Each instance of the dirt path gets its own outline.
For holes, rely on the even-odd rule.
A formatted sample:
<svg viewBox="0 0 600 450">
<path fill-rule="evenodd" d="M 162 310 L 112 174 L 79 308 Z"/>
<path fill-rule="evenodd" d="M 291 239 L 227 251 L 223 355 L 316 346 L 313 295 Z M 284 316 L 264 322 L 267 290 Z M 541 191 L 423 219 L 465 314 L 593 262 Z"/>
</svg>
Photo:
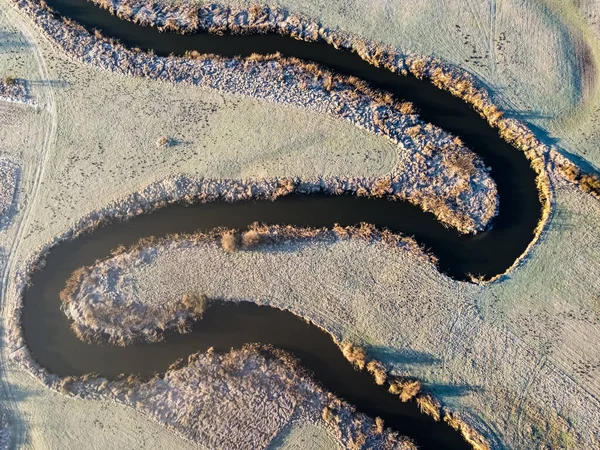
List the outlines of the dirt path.
<svg viewBox="0 0 600 450">
<path fill-rule="evenodd" d="M 14 26 L 18 28 L 29 45 L 29 49 L 32 53 L 37 63 L 37 73 L 41 82 L 35 93 L 38 103 L 44 107 L 49 116 L 50 120 L 45 122 L 37 167 L 33 168 L 24 167 L 24 171 L 29 169 L 34 171 L 31 186 L 24 195 L 25 207 L 23 214 L 18 214 L 14 225 L 18 229 L 7 248 L 7 261 L 1 274 L 0 293 L 2 318 L 6 316 L 11 307 L 7 302 L 7 294 L 10 282 L 13 278 L 17 269 L 17 259 L 24 234 L 31 222 L 32 212 L 44 175 L 50 149 L 55 137 L 57 125 L 57 117 L 54 93 L 46 63 L 35 37 L 29 28 L 30 24 L 10 7 L 4 7 L 3 11 Z M 2 390 L 5 394 L 6 402 L 4 406 L 9 412 L 13 444 L 15 448 L 20 447 L 24 442 L 25 437 L 24 420 L 19 409 L 15 407 L 15 397 L 7 378 L 6 370 L 8 359 L 3 348 L 0 353 L 0 381 Z"/>
</svg>

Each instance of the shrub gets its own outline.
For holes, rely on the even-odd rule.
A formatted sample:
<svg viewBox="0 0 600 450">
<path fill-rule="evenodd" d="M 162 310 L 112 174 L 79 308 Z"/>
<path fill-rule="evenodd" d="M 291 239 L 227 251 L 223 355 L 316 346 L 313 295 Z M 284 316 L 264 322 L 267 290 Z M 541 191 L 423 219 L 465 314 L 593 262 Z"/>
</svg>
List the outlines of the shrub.
<svg viewBox="0 0 600 450">
<path fill-rule="evenodd" d="M 416 110 L 413 103 L 409 102 L 402 102 L 399 107 L 399 111 L 403 114 L 407 115 L 411 115 L 416 113 Z"/>
<path fill-rule="evenodd" d="M 474 163 L 474 154 L 456 150 L 444 154 L 444 158 L 446 163 L 451 167 L 455 169 L 458 173 L 464 176 L 472 176 L 476 171 Z"/>
<path fill-rule="evenodd" d="M 440 404 L 429 395 L 421 395 L 416 398 L 417 404 L 421 412 L 431 417 L 436 421 L 439 421 L 441 417 L 440 408 Z"/>
<path fill-rule="evenodd" d="M 356 346 L 349 342 L 346 342 L 341 344 L 342 353 L 350 363 L 360 370 L 364 369 L 366 365 L 366 359 L 367 357 L 366 352 L 363 348 Z"/>
<path fill-rule="evenodd" d="M 261 236 L 259 232 L 255 230 L 249 230 L 242 234 L 241 241 L 242 246 L 245 248 L 249 248 L 254 247 L 259 244 L 261 240 Z"/>
<path fill-rule="evenodd" d="M 221 243 L 222 249 L 229 253 L 236 252 L 239 248 L 239 241 L 238 237 L 236 233 L 232 231 L 222 233 Z"/>
<path fill-rule="evenodd" d="M 581 176 L 580 183 L 581 186 L 584 191 L 598 195 L 600 195 L 600 177 L 593 175 L 586 175 Z"/>
<path fill-rule="evenodd" d="M 380 417 L 376 417 L 375 422 L 375 431 L 378 435 L 379 434 L 383 433 L 384 429 L 384 420 Z"/>
<path fill-rule="evenodd" d="M 389 392 L 395 395 L 399 395 L 402 402 L 408 401 L 415 397 L 419 392 L 421 388 L 421 383 L 417 380 L 405 380 L 397 379 L 390 382 Z"/>
<path fill-rule="evenodd" d="M 333 412 L 329 407 L 325 406 L 322 411 L 322 417 L 324 421 L 328 424 L 330 424 L 335 421 L 336 416 Z"/>
</svg>

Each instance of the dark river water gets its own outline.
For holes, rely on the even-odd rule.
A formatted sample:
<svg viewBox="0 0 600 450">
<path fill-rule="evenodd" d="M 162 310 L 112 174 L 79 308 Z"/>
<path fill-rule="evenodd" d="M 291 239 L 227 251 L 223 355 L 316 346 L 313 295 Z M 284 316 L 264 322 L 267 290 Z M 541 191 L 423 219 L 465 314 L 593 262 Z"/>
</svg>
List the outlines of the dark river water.
<svg viewBox="0 0 600 450">
<path fill-rule="evenodd" d="M 380 386 L 375 385 L 370 375 L 353 369 L 327 334 L 289 312 L 247 303 L 238 306 L 217 302 L 187 335 L 172 334 L 162 343 L 142 344 L 124 348 L 86 344 L 76 338 L 60 308 L 59 294 L 73 270 L 109 256 L 110 250 L 120 245 L 129 245 L 143 237 L 210 229 L 221 226 L 243 229 L 253 222 L 307 226 L 353 225 L 364 222 L 413 236 L 439 258 L 440 270 L 457 279 L 466 279 L 469 273 L 491 276 L 504 272 L 525 249 L 531 240 L 541 212 L 534 174 L 523 154 L 502 140 L 488 124 L 464 102 L 424 81 L 402 76 L 371 66 L 353 53 L 337 50 L 324 43 L 308 43 L 277 35 L 231 36 L 165 34 L 120 20 L 90 3 L 80 0 L 47 0 L 48 4 L 57 11 L 91 29 L 95 28 L 131 47 L 154 50 L 157 55 L 182 54 L 188 50 L 231 56 L 279 52 L 319 63 L 337 72 L 361 78 L 374 87 L 415 103 L 422 119 L 458 136 L 491 167 L 500 197 L 500 209 L 491 229 L 476 236 L 461 236 L 438 223 L 434 217 L 407 203 L 347 196 L 288 196 L 274 201 L 204 204 L 191 206 L 173 205 L 126 222 L 114 222 L 76 240 L 58 245 L 48 256 L 46 266 L 33 276 L 31 288 L 26 292 L 23 322 L 27 344 L 36 360 L 51 371 L 62 376 L 93 372 L 112 378 L 121 373 L 150 374 L 164 372 L 173 361 L 209 347 L 224 351 L 251 342 L 267 343 L 294 353 L 324 387 L 336 393 L 368 415 L 382 417 L 388 426 L 412 438 L 423 449 L 461 449 L 469 447 L 456 432 L 420 413 L 414 403 L 402 403 Z"/>
</svg>

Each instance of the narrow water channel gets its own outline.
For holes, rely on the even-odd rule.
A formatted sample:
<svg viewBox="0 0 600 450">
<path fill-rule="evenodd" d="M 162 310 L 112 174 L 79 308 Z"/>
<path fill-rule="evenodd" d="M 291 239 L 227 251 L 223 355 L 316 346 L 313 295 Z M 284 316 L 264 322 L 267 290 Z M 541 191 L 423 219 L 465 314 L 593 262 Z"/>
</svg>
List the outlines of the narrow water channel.
<svg viewBox="0 0 600 450">
<path fill-rule="evenodd" d="M 458 136 L 492 168 L 492 175 L 498 186 L 500 209 L 491 229 L 476 236 L 461 236 L 438 223 L 434 217 L 407 203 L 342 196 L 289 196 L 274 201 L 204 204 L 187 207 L 176 205 L 124 222 L 112 223 L 74 241 L 64 243 L 52 250 L 43 269 L 34 275 L 32 287 L 26 292 L 23 322 L 28 347 L 41 365 L 62 376 L 94 372 L 111 378 L 121 373 L 149 374 L 164 371 L 176 359 L 210 347 L 225 351 L 248 342 L 268 343 L 294 353 L 325 387 L 354 404 L 360 412 L 383 418 L 388 426 L 412 438 L 422 449 L 469 448 L 460 436 L 444 424 L 436 423 L 420 413 L 413 403 L 404 404 L 374 383 L 370 375 L 353 370 L 328 335 L 290 313 L 246 303 L 239 306 L 220 304 L 213 306 L 190 334 L 169 336 L 165 342 L 123 348 L 85 344 L 77 339 L 70 329 L 68 320 L 60 311 L 59 293 L 73 270 L 108 256 L 112 248 L 133 243 L 144 236 L 163 236 L 169 233 L 190 232 L 224 226 L 242 229 L 255 221 L 271 224 L 290 224 L 301 226 L 353 225 L 364 222 L 413 236 L 439 258 L 441 270 L 454 278 L 466 279 L 468 273 L 492 276 L 505 271 L 526 248 L 532 238 L 541 210 L 533 172 L 523 154 L 505 142 L 467 104 L 426 82 L 377 69 L 350 52 L 340 51 L 324 43 L 308 43 L 277 35 L 230 36 L 165 34 L 123 21 L 83 0 L 47 0 L 50 7 L 90 29 L 95 28 L 131 47 L 154 50 L 157 55 L 182 54 L 189 49 L 226 56 L 279 53 L 319 63 L 336 72 L 361 78 L 376 88 L 391 92 L 395 97 L 415 102 L 422 119 Z"/>
</svg>

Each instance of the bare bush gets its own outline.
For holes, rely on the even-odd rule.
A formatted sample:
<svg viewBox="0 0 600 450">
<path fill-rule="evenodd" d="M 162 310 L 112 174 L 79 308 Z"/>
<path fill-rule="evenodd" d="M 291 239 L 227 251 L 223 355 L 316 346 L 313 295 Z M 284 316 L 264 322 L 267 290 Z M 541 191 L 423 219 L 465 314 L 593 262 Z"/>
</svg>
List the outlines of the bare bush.
<svg viewBox="0 0 600 450">
<path fill-rule="evenodd" d="M 381 385 L 385 384 L 387 380 L 387 372 L 384 366 L 380 361 L 373 360 L 368 363 L 366 367 L 367 371 L 373 375 L 375 380 L 376 384 Z"/>
<path fill-rule="evenodd" d="M 361 370 L 365 369 L 367 355 L 365 350 L 363 348 L 356 346 L 349 342 L 345 342 L 340 345 L 343 354 L 346 359 L 353 365 L 357 368 Z"/>
<path fill-rule="evenodd" d="M 431 417 L 436 421 L 439 421 L 441 417 L 441 407 L 440 403 L 429 395 L 426 394 L 417 396 L 416 400 L 418 405 L 421 412 Z"/>
<path fill-rule="evenodd" d="M 583 191 L 592 195 L 600 199 L 600 176 L 593 174 L 585 173 L 574 164 L 569 161 L 565 161 L 558 164 L 558 170 L 566 180 L 579 186 Z"/>
<path fill-rule="evenodd" d="M 202 316 L 208 307 L 209 303 L 208 297 L 203 294 L 187 293 L 182 296 L 182 303 L 185 308 L 192 312 L 195 316 L 200 317 Z"/>
<path fill-rule="evenodd" d="M 261 235 L 258 231 L 254 230 L 250 230 L 243 233 L 241 237 L 241 241 L 242 247 L 247 248 L 251 248 L 256 246 L 260 244 L 261 240 Z"/>
<path fill-rule="evenodd" d="M 227 253 L 232 253 L 236 252 L 239 248 L 239 239 L 238 234 L 232 231 L 227 231 L 222 234 L 221 241 L 221 245 L 224 251 L 229 252 Z"/>
<path fill-rule="evenodd" d="M 391 393 L 399 396 L 402 402 L 406 402 L 412 399 L 420 392 L 421 388 L 421 383 L 417 380 L 410 380 L 396 379 L 390 382 L 389 391 Z"/>
</svg>

